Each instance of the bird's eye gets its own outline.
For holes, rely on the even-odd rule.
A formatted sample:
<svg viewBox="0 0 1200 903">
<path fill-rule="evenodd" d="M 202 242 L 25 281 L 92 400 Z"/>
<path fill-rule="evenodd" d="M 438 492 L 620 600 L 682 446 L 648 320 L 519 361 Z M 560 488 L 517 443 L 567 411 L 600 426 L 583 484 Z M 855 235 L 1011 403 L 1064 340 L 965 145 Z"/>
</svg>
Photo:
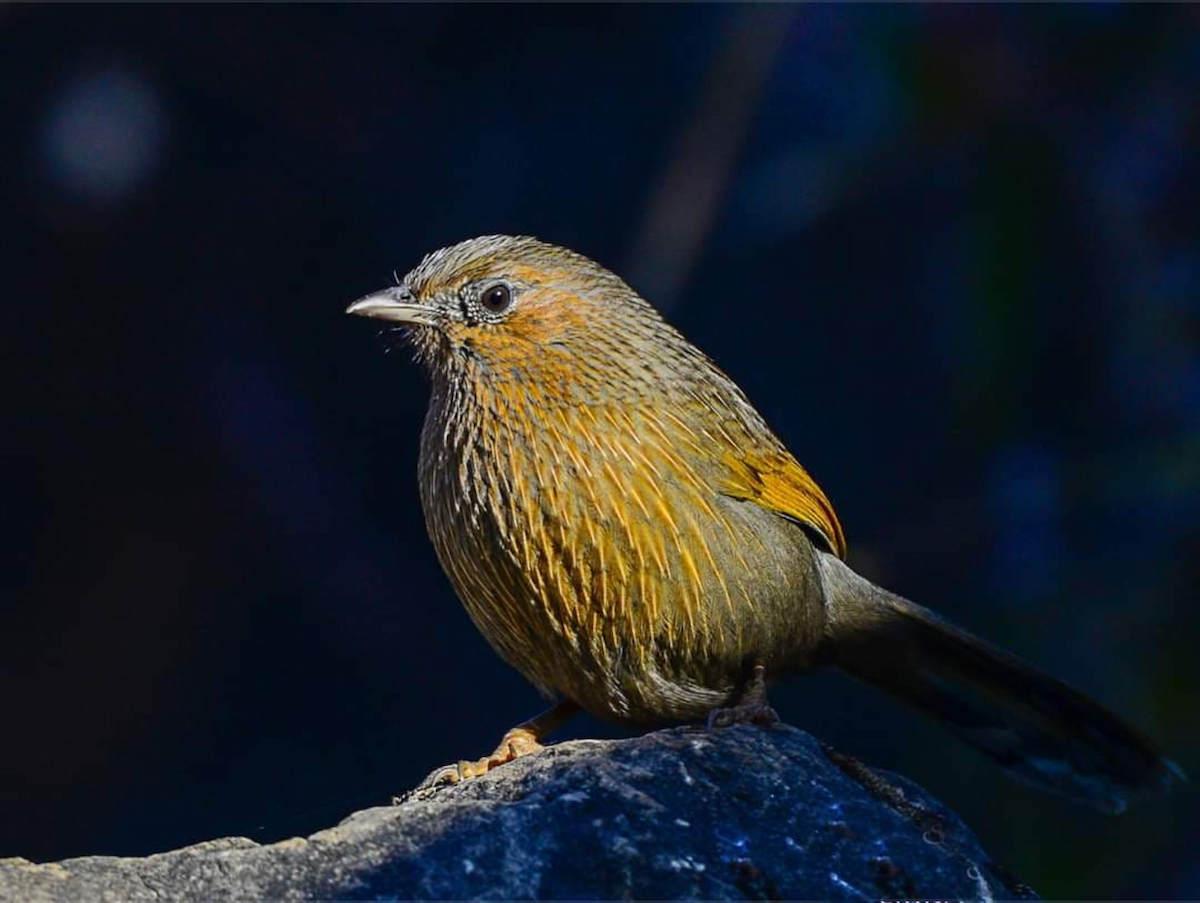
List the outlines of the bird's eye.
<svg viewBox="0 0 1200 903">
<path fill-rule="evenodd" d="M 512 292 L 510 287 L 503 283 L 497 283 L 485 289 L 480 296 L 479 302 L 483 309 L 492 314 L 499 314 L 508 310 L 512 304 Z"/>
</svg>

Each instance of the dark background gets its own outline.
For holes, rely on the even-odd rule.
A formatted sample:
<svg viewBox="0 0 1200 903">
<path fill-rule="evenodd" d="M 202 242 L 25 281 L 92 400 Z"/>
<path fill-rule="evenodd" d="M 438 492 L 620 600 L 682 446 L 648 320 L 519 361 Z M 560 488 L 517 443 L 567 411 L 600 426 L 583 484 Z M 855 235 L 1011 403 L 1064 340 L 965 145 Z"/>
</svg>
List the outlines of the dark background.
<svg viewBox="0 0 1200 903">
<path fill-rule="evenodd" d="M 1193 775 L 1199 774 L 1197 644 L 1200 518 L 1200 7 L 675 7 L 5 7 L 0 10 L 0 143 L 3 165 L 4 560 L 0 628 L 0 855 L 144 854 L 231 833 L 268 840 L 312 831 L 411 786 L 438 764 L 488 751 L 505 729 L 540 706 L 534 692 L 490 652 L 455 600 L 425 536 L 414 472 L 426 382 L 403 354 L 383 355 L 371 324 L 342 316 L 344 305 L 412 267 L 426 251 L 484 232 L 531 233 L 584 252 L 622 273 L 734 376 L 837 503 L 858 569 L 1076 683 L 1153 733 Z M 852 753 L 915 778 L 960 812 L 996 857 L 1047 896 L 1175 898 L 1200 896 L 1200 808 L 1191 790 L 1108 819 L 1020 787 L 936 727 L 834 674 L 782 686 L 772 697 L 783 716 Z M 585 719 L 564 736 L 614 733 Z"/>
</svg>

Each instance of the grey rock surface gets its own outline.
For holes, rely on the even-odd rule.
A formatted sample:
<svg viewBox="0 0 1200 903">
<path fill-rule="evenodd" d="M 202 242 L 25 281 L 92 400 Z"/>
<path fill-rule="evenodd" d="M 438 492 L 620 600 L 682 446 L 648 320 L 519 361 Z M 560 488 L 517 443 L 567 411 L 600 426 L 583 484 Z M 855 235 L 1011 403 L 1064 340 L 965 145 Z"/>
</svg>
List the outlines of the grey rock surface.
<svg viewBox="0 0 1200 903">
<path fill-rule="evenodd" d="M 364 810 L 313 836 L 263 846 L 245 838 L 227 838 L 143 858 L 86 857 L 41 865 L 18 859 L 0 860 L 0 900 L 41 901 L 114 900 L 128 901 L 480 899 L 997 899 L 1033 896 L 994 865 L 962 823 L 912 784 L 888 774 L 890 803 L 845 774 L 809 735 L 784 725 L 768 730 L 741 725 L 713 732 L 696 727 L 665 730 L 628 740 L 564 742 L 463 784 L 412 793 L 398 806 Z"/>
</svg>

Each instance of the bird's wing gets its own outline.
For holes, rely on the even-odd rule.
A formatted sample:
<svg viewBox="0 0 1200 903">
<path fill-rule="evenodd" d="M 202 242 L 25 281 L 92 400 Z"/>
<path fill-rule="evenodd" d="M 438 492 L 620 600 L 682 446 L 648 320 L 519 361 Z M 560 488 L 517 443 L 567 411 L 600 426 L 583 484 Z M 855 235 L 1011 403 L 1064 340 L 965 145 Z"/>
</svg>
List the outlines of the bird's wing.
<svg viewBox="0 0 1200 903">
<path fill-rule="evenodd" d="M 744 450 L 727 454 L 724 462 L 728 470 L 726 482 L 721 488 L 723 493 L 731 497 L 751 501 L 768 510 L 813 529 L 825 539 L 831 551 L 841 557 L 845 557 L 846 547 L 843 531 L 829 500 L 809 474 L 790 454 L 783 450 L 747 455 Z"/>
</svg>

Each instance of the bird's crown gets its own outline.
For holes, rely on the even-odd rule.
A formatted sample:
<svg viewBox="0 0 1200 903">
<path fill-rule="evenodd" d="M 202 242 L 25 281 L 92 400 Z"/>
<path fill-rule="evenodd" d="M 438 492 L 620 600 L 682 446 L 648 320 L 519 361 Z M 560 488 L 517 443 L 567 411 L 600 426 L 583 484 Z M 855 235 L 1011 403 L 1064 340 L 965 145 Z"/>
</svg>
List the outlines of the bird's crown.
<svg viewBox="0 0 1200 903">
<path fill-rule="evenodd" d="M 541 284 L 583 281 L 606 282 L 631 292 L 617 276 L 582 254 L 529 236 L 487 235 L 466 240 L 427 254 L 419 264 L 405 276 L 403 283 L 418 297 L 431 298 L 442 292 L 459 290 L 465 283 L 490 277 L 513 277 L 532 284 Z"/>
</svg>

